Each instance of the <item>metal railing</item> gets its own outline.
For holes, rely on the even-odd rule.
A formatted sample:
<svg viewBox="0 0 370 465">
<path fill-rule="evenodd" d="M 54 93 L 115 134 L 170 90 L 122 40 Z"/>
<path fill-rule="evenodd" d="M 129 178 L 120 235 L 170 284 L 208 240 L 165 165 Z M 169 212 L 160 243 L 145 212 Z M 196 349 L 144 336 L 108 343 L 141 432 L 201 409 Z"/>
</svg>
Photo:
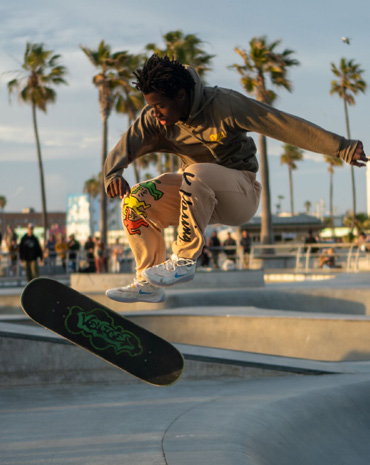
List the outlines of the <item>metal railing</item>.
<svg viewBox="0 0 370 465">
<path fill-rule="evenodd" d="M 75 272 L 81 272 L 91 264 L 95 264 L 95 260 L 92 258 L 90 263 L 84 251 L 77 251 L 75 252 L 66 252 L 66 256 L 64 260 L 58 255 L 55 257 L 46 257 L 40 266 L 40 275 L 68 275 Z M 0 252 L 0 278 L 14 278 L 12 279 L 23 278 L 25 275 L 24 265 L 20 262 L 19 257 L 15 261 L 11 259 L 11 255 L 7 252 Z M 133 255 L 124 254 L 121 261 L 121 268 L 127 270 L 132 269 Z"/>
<path fill-rule="evenodd" d="M 292 268 L 297 271 L 306 271 L 329 268 L 351 272 L 356 272 L 361 269 L 366 270 L 370 270 L 370 254 L 362 250 L 362 246 L 351 243 L 316 243 L 313 244 L 253 245 L 251 249 L 250 260 L 250 268 L 257 268 L 261 263 L 263 268 Z M 279 259 L 294 266 L 272 266 L 274 262 L 278 264 Z"/>
<path fill-rule="evenodd" d="M 228 259 L 235 263 L 235 269 L 257 269 L 261 268 L 268 269 L 290 269 L 307 272 L 324 268 L 323 258 L 328 255 L 329 249 L 333 249 L 334 265 L 331 269 L 335 269 L 350 272 L 356 272 L 360 270 L 370 271 L 370 254 L 362 250 L 362 246 L 351 243 L 326 243 L 302 244 L 284 243 L 286 244 L 263 245 L 253 244 L 250 253 L 246 256 L 240 246 L 216 247 L 208 247 L 210 265 L 213 266 L 212 257 L 212 252 L 218 253 L 219 268 Z M 82 261 L 86 261 L 86 252 L 77 252 L 67 253 L 64 263 L 58 255 L 53 262 L 47 259 L 40 268 L 40 273 L 49 275 L 62 274 L 68 275 L 77 271 L 84 271 L 81 267 Z M 23 264 L 17 259 L 15 263 L 11 261 L 10 253 L 0 252 L 0 277 L 13 278 L 22 278 L 25 276 Z M 121 270 L 128 272 L 134 271 L 134 258 L 132 253 L 123 255 L 121 265 Z M 72 258 L 74 253 L 76 257 Z"/>
</svg>

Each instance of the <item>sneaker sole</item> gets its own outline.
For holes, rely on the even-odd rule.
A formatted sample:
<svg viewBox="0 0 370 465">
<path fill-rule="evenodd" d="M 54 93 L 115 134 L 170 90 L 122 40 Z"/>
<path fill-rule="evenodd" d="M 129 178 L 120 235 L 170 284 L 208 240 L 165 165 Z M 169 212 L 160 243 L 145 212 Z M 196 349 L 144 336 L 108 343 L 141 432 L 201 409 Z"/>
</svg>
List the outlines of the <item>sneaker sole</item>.
<svg viewBox="0 0 370 465">
<path fill-rule="evenodd" d="M 144 299 L 145 298 L 140 299 L 136 298 L 131 298 L 122 296 L 111 295 L 107 290 L 105 294 L 109 299 L 122 303 L 134 303 L 138 302 L 153 303 L 160 303 L 165 301 L 167 296 L 163 295 L 161 296 L 156 299 L 152 300 Z"/>
<path fill-rule="evenodd" d="M 143 270 L 142 274 L 144 275 L 148 282 L 154 286 L 162 288 L 165 287 L 170 287 L 179 284 L 181 284 L 192 281 L 194 279 L 195 275 L 195 272 L 193 275 L 189 276 L 185 276 L 182 278 L 177 279 L 175 282 L 169 284 L 167 283 L 158 283 L 154 282 Z"/>
</svg>

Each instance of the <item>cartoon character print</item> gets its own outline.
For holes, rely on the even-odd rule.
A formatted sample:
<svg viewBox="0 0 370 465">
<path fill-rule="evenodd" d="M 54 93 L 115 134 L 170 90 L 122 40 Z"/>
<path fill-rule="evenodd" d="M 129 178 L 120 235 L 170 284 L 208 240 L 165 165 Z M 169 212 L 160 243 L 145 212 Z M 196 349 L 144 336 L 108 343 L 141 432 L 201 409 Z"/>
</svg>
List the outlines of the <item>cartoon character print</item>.
<svg viewBox="0 0 370 465">
<path fill-rule="evenodd" d="M 128 208 L 126 211 L 126 215 L 123 220 L 123 223 L 127 230 L 130 235 L 132 235 L 136 234 L 141 235 L 141 231 L 140 226 L 149 227 L 148 223 L 144 218 L 135 216 L 131 219 L 130 216 L 130 211 Z"/>
<path fill-rule="evenodd" d="M 123 210 L 123 214 L 125 217 L 128 210 L 132 210 L 134 211 L 136 215 L 141 215 L 145 217 L 147 216 L 145 212 L 146 211 L 141 211 L 140 208 L 144 208 L 144 210 L 151 207 L 150 203 L 148 206 L 144 201 L 140 201 L 135 197 L 131 194 L 130 195 L 125 197 L 124 200 Z"/>
<path fill-rule="evenodd" d="M 146 189 L 149 193 L 154 199 L 154 200 L 158 200 L 163 196 L 163 192 L 157 189 L 156 183 L 160 184 L 161 182 L 158 180 L 152 180 L 154 181 L 149 181 L 141 183 L 135 188 L 131 191 L 131 194 L 135 194 L 139 192 L 141 190 Z"/>
<path fill-rule="evenodd" d="M 149 223 L 144 218 L 148 217 L 145 211 L 152 206 L 139 198 L 144 198 L 148 194 L 156 201 L 162 198 L 164 194 L 163 192 L 157 189 L 156 183 L 161 184 L 157 179 L 152 181 L 142 182 L 132 189 L 130 195 L 125 198 L 122 207 L 122 211 L 123 223 L 130 235 L 141 234 L 140 227 L 149 227 Z M 137 197 L 133 195 L 135 193 Z"/>
</svg>

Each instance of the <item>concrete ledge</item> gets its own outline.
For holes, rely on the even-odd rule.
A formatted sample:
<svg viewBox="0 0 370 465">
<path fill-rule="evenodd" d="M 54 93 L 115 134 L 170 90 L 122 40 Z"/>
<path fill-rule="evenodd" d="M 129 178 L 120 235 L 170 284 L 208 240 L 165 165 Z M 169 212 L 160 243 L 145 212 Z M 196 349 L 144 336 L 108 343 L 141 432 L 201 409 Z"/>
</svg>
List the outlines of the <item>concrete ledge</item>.
<svg viewBox="0 0 370 465">
<path fill-rule="evenodd" d="M 131 384 L 140 381 L 84 350 L 75 346 L 59 336 L 39 326 L 12 321 L 0 324 L 0 386 L 19 385 L 85 383 L 100 383 L 105 382 Z M 251 353 L 241 350 L 222 349 L 204 346 L 205 342 L 211 341 L 209 335 L 205 333 L 201 347 L 187 344 L 176 344 L 186 359 L 186 367 L 183 375 L 183 379 L 201 379 L 225 377 L 246 378 L 300 374 L 370 373 L 370 362 L 331 363 L 288 357 Z M 168 326 L 169 321 L 155 318 L 161 329 L 165 323 L 166 327 L 162 332 L 172 332 L 174 336 L 167 339 L 174 341 L 178 336 L 172 326 Z M 225 335 L 227 335 L 229 318 L 217 321 L 225 328 Z M 153 330 L 150 324 L 152 319 L 141 321 L 131 318 Z M 235 322 L 239 328 L 242 324 L 249 325 L 251 321 L 239 319 Z M 200 332 L 205 330 L 199 319 L 195 322 Z M 219 329 L 212 324 L 210 329 L 218 335 Z M 178 316 L 180 325 L 185 322 Z M 185 326 L 190 326 L 188 321 Z"/>
<path fill-rule="evenodd" d="M 14 333 L 8 337 L 0 336 L 0 386 L 40 385 L 61 384 L 94 384 L 107 383 L 134 384 L 143 382 L 134 377 L 100 359 L 92 354 L 62 339 L 53 341 L 51 337 L 17 337 Z M 186 360 L 185 367 L 181 380 L 187 380 L 230 377 L 246 379 L 250 378 L 272 376 L 285 376 L 301 372 L 290 367 L 285 369 L 284 364 L 264 366 L 263 361 L 250 363 L 246 360 L 234 362 L 230 359 L 224 364 L 221 357 L 208 356 L 205 349 L 200 350 L 197 357 L 186 355 L 187 347 L 181 346 Z M 313 373 L 313 369 L 307 371 Z"/>
<path fill-rule="evenodd" d="M 190 289 L 206 289 L 229 288 L 239 288 L 264 287 L 264 270 L 245 270 L 229 271 L 213 270 L 209 272 L 203 271 L 197 271 L 194 280 L 188 283 L 182 284 L 176 288 L 185 290 Z M 132 283 L 134 276 L 132 273 L 106 274 L 93 274 L 75 273 L 71 275 L 71 287 L 80 292 L 91 292 L 92 289 L 95 292 L 105 292 L 108 288 L 124 286 Z"/>
<path fill-rule="evenodd" d="M 105 297 L 104 289 L 113 285 L 120 286 L 131 282 L 133 275 L 129 274 L 115 275 L 109 274 L 100 276 L 101 282 L 95 282 L 96 275 L 87 275 L 79 274 L 73 275 L 75 288 L 88 295 L 92 298 L 118 312 L 130 312 L 160 310 L 191 306 L 200 307 L 208 305 L 230 307 L 247 305 L 265 309 L 306 312 L 362 315 L 370 315 L 370 289 L 368 285 L 368 274 L 354 275 L 347 275 L 324 282 L 308 281 L 302 283 L 280 284 L 271 284 L 267 286 L 238 287 L 230 287 L 240 283 L 239 278 L 246 279 L 252 276 L 248 270 L 239 272 L 227 272 L 198 273 L 196 279 L 191 283 L 172 287 L 166 290 L 167 300 L 158 304 L 146 303 L 124 304 L 113 301 Z M 20 296 L 22 289 L 1 289 L 0 296 L 0 314 L 16 314 L 22 313 L 20 306 Z M 194 284 L 206 286 L 202 289 L 189 288 Z M 233 273 L 239 279 L 233 281 Z M 217 288 L 210 286 L 217 283 Z M 208 284 L 203 280 L 210 280 Z M 252 280 L 247 282 L 252 285 Z M 112 279 L 118 280 L 112 283 Z M 261 281 L 264 276 L 260 275 Z"/>
<path fill-rule="evenodd" d="M 257 310 L 250 315 L 194 315 L 194 309 L 188 309 L 187 314 L 181 314 L 181 308 L 173 315 L 161 315 L 153 314 L 140 316 L 136 314 L 130 317 L 133 321 L 164 338 L 170 340 L 175 343 L 240 351 L 303 359 L 327 361 L 365 361 L 370 360 L 370 319 L 366 318 L 335 315 L 295 314 L 290 316 L 277 312 L 269 311 L 260 316 Z"/>
<path fill-rule="evenodd" d="M 296 289 L 240 288 L 229 289 L 225 288 L 211 289 L 186 289 L 179 285 L 166 291 L 167 298 L 165 302 L 156 304 L 139 302 L 141 303 L 124 304 L 110 300 L 102 293 L 89 292 L 85 293 L 93 299 L 119 312 L 153 311 L 186 307 L 195 307 L 214 306 L 225 307 L 246 306 L 266 309 L 318 313 L 327 313 L 361 315 L 370 315 L 370 289 L 353 289 L 315 288 Z"/>
</svg>

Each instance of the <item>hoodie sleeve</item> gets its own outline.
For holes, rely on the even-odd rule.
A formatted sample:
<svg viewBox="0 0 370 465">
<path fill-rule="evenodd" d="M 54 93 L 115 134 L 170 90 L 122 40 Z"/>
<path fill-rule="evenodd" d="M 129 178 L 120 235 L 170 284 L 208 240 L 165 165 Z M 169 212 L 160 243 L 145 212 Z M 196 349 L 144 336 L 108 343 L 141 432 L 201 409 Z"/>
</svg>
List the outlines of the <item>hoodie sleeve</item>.
<svg viewBox="0 0 370 465">
<path fill-rule="evenodd" d="M 235 122 L 241 128 L 248 131 L 259 133 L 305 150 L 336 157 L 342 158 L 345 162 L 350 163 L 359 141 L 355 140 L 348 140 L 334 133 L 327 131 L 320 127 L 303 119 L 278 110 L 268 105 L 233 91 L 233 95 L 231 99 L 232 111 Z"/>
<path fill-rule="evenodd" d="M 105 162 L 104 169 L 104 177 L 105 189 L 107 192 L 107 188 L 113 179 L 122 176 L 123 171 L 131 163 L 135 160 L 144 155 L 153 152 L 157 149 L 160 131 L 159 125 L 151 115 L 151 111 L 149 107 L 145 107 L 140 116 L 127 131 L 123 134 L 121 138 L 114 148 L 110 151 Z"/>
</svg>

